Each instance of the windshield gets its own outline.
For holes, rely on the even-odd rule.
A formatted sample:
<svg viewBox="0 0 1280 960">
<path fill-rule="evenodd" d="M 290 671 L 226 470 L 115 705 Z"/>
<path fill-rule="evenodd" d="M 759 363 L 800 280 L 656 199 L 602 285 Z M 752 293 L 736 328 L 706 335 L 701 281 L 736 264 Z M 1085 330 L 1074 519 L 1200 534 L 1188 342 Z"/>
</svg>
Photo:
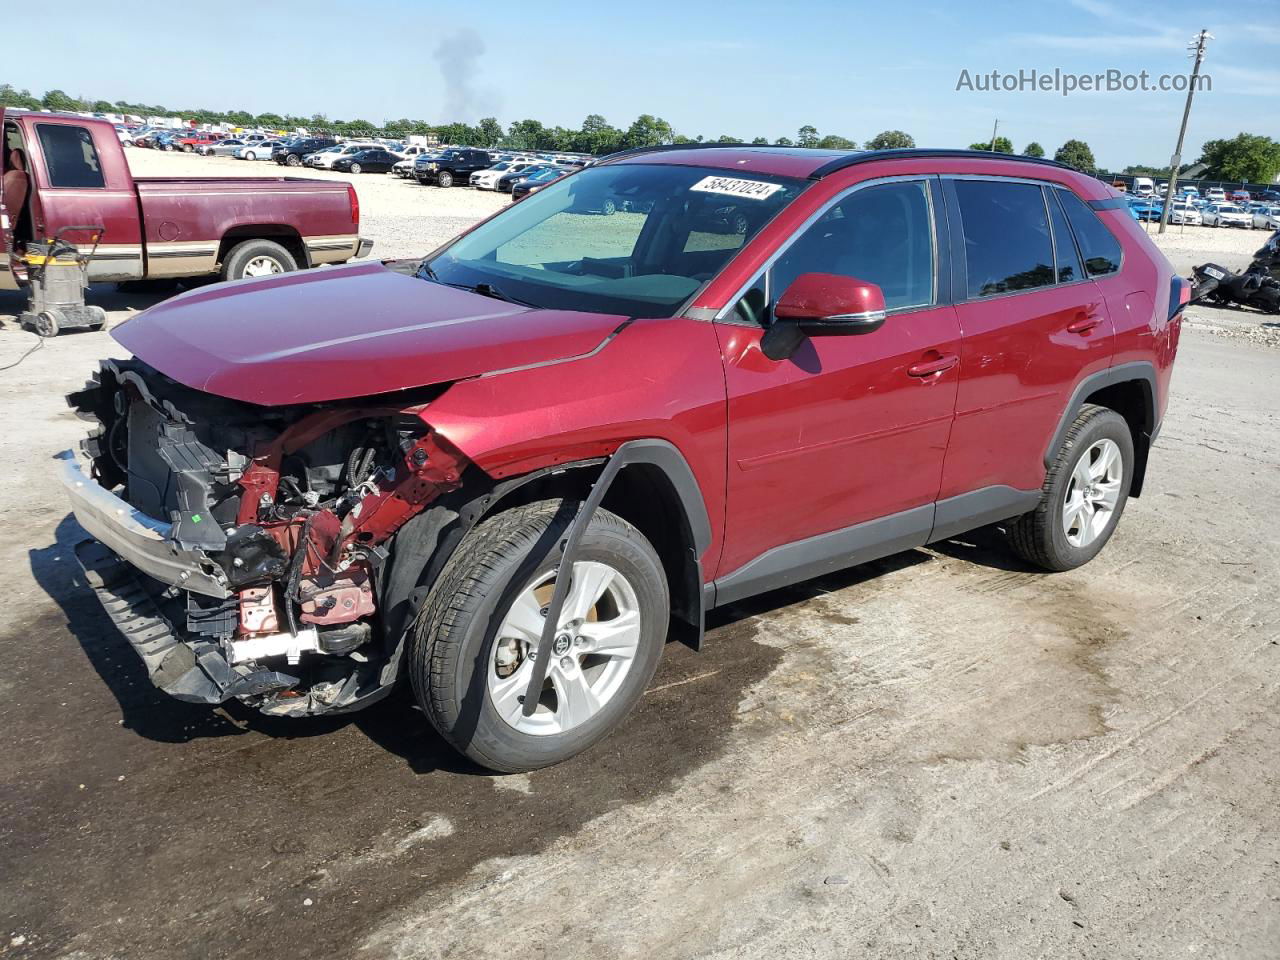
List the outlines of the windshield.
<svg viewBox="0 0 1280 960">
<path fill-rule="evenodd" d="M 418 276 L 539 307 L 624 314 L 635 317 L 669 317 L 767 223 L 808 185 L 807 181 L 735 171 L 676 165 L 611 164 L 589 168 L 548 185 L 463 237 L 420 267 Z"/>
</svg>

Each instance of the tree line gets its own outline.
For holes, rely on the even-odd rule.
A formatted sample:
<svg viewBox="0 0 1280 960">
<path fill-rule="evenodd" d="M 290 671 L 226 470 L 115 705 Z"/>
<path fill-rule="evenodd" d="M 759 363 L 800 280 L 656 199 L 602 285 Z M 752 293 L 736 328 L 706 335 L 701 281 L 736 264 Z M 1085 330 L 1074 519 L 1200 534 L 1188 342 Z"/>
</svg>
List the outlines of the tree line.
<svg viewBox="0 0 1280 960">
<path fill-rule="evenodd" d="M 827 149 L 857 149 L 858 141 L 841 135 L 822 135 L 814 125 L 800 126 L 794 139 L 784 136 L 771 141 L 762 135 L 749 140 L 730 135 L 690 137 L 677 132 L 662 118 L 644 113 L 626 128 L 615 127 L 599 114 L 588 115 L 580 128 L 549 127 L 534 119 L 518 120 L 505 127 L 494 117 L 483 118 L 475 125 L 458 122 L 435 124 L 404 118 L 387 122 L 381 127 L 363 119 L 337 120 L 318 113 L 309 117 L 200 109 L 173 109 L 162 105 L 99 100 L 72 96 L 56 88 L 38 97 L 7 84 L 0 84 L 0 105 L 30 109 L 180 117 L 200 123 L 225 123 L 237 126 L 287 130 L 301 127 L 343 136 L 378 135 L 397 137 L 436 135 L 442 142 L 523 150 L 558 151 L 600 155 L 627 149 L 675 143 L 743 143 Z M 1265 136 L 1242 133 L 1233 139 L 1206 141 L 1198 162 L 1207 165 L 1206 179 L 1262 183 L 1272 182 L 1280 171 L 1280 143 Z M 1091 174 L 1102 173 L 1087 142 L 1071 138 L 1056 150 L 1052 159 Z M 865 150 L 915 147 L 914 137 L 900 130 L 887 130 L 861 143 Z M 969 145 L 971 149 L 1010 154 L 1015 153 L 1011 139 L 1002 136 Z M 1130 166 L 1124 172 L 1168 177 L 1168 168 Z M 1027 157 L 1045 157 L 1045 149 L 1033 140 L 1021 151 Z"/>
</svg>

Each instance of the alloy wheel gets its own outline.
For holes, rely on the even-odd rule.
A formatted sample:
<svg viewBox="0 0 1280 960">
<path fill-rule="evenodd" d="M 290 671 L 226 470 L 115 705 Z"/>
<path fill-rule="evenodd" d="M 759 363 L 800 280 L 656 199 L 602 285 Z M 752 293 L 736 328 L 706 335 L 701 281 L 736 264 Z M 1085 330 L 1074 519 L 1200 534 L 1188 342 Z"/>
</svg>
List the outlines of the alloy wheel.
<svg viewBox="0 0 1280 960">
<path fill-rule="evenodd" d="M 1102 438 L 1087 448 L 1077 461 L 1071 475 L 1063 501 L 1062 518 L 1063 531 L 1069 543 L 1076 548 L 1089 547 L 1106 530 L 1113 517 L 1121 494 L 1124 468 L 1122 455 L 1119 447 L 1112 439 Z"/>
<path fill-rule="evenodd" d="M 245 265 L 242 275 L 246 277 L 264 277 L 284 272 L 282 265 L 273 258 L 265 255 L 252 258 Z"/>
<path fill-rule="evenodd" d="M 534 713 L 524 717 L 523 702 L 555 583 L 555 571 L 544 574 L 520 591 L 498 630 L 487 663 L 487 687 L 492 704 L 505 723 L 523 733 L 542 736 L 560 734 L 586 723 L 600 712 L 620 690 L 640 649 L 641 614 L 636 593 L 629 581 L 611 565 L 595 561 L 580 561 L 573 563 L 572 581 L 554 638 L 546 678 Z"/>
</svg>

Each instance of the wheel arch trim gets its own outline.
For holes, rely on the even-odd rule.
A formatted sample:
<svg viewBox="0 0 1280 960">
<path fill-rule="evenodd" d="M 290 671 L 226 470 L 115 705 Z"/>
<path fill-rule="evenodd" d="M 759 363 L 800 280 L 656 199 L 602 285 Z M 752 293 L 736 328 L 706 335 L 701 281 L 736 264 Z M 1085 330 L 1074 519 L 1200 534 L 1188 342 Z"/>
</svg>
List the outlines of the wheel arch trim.
<svg viewBox="0 0 1280 960">
<path fill-rule="evenodd" d="M 1134 438 L 1136 465 L 1130 495 L 1136 497 L 1140 495 L 1145 471 L 1147 450 L 1154 441 L 1159 429 L 1157 409 L 1158 385 L 1155 366 L 1149 361 L 1132 361 L 1101 370 L 1082 378 L 1076 385 L 1045 450 L 1043 461 L 1047 470 L 1052 464 L 1070 427 L 1089 396 L 1101 390 L 1136 381 L 1143 389 L 1143 420 Z"/>
</svg>

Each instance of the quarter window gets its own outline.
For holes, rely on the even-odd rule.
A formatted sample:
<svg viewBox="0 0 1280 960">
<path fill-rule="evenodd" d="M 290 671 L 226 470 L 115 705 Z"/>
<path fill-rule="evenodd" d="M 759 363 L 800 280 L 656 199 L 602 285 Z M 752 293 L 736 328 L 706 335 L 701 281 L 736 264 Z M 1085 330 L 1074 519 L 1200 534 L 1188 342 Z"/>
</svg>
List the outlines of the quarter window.
<svg viewBox="0 0 1280 960">
<path fill-rule="evenodd" d="M 813 272 L 850 276 L 880 286 L 888 310 L 898 310 L 931 305 L 934 301 L 934 243 L 927 182 L 921 181 L 885 183 L 857 190 L 829 210 L 793 243 L 773 267 L 770 288 L 775 301 L 800 274 Z"/>
<path fill-rule="evenodd" d="M 1084 259 L 1084 264 L 1089 276 L 1102 276 L 1118 271 L 1122 261 L 1122 250 L 1118 241 L 1091 209 L 1070 190 L 1058 189 L 1057 193 L 1062 202 Z"/>
<path fill-rule="evenodd" d="M 85 128 L 77 126 L 46 124 L 37 124 L 36 127 L 50 181 L 51 187 L 84 188 L 102 188 L 105 184 L 98 156 L 89 131 Z"/>
<path fill-rule="evenodd" d="M 1084 279 L 1085 277 L 1071 231 L 1059 201 L 1061 191 L 1055 189 L 1050 191 L 1049 202 L 1053 232 L 1058 282 L 1065 283 Z"/>
<path fill-rule="evenodd" d="M 969 298 L 978 298 L 1051 285 L 1055 282 L 1052 246 L 1044 197 L 1040 186 L 1028 183 L 979 180 L 955 180 L 954 185 L 962 219 L 967 273 L 967 293 Z"/>
</svg>

